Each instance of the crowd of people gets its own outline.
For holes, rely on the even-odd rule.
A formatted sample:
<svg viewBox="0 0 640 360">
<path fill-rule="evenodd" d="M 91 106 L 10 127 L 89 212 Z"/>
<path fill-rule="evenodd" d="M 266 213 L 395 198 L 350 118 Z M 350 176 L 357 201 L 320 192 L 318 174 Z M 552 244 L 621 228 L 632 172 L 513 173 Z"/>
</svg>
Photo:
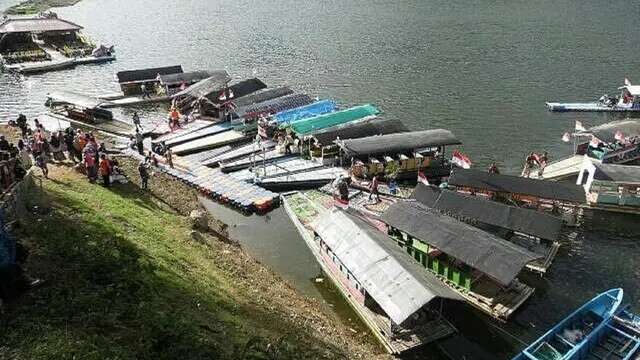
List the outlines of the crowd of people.
<svg viewBox="0 0 640 360">
<path fill-rule="evenodd" d="M 114 152 L 107 149 L 105 143 L 99 143 L 93 133 L 71 128 L 52 132 L 46 131 L 43 125 L 35 118 L 33 128 L 28 125 L 26 116 L 21 113 L 16 121 L 9 123 L 20 128 L 20 136 L 15 147 L 0 135 L 0 151 L 6 151 L 8 158 L 16 160 L 16 166 L 14 170 L 16 178 L 20 178 L 35 164 L 41 171 L 44 177 L 48 178 L 49 174 L 48 163 L 59 163 L 70 161 L 78 167 L 83 169 L 89 181 L 93 183 L 101 179 L 104 186 L 110 186 L 114 178 L 121 181 L 124 177 L 118 168 L 117 160 L 110 157 Z"/>
</svg>

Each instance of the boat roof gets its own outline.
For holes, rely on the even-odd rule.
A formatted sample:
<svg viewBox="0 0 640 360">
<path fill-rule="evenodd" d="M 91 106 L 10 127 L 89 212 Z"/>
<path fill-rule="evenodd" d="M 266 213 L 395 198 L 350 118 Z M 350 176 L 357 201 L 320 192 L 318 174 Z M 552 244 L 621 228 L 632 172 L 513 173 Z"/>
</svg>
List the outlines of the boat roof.
<svg viewBox="0 0 640 360">
<path fill-rule="evenodd" d="M 520 208 L 489 200 L 479 197 L 461 194 L 455 191 L 445 190 L 419 183 L 415 189 L 411 197 L 424 205 L 438 210 L 446 214 L 450 214 L 511 230 L 553 241 L 559 237 L 562 227 L 562 219 L 551 215 L 533 210 Z"/>
<path fill-rule="evenodd" d="M 422 307 L 437 297 L 461 300 L 460 296 L 447 287 L 432 274 L 428 272 L 398 246 L 393 239 L 364 221 L 353 212 L 334 208 L 315 222 L 312 226 L 316 232 L 385 312 L 395 324 L 400 324 Z"/>
<path fill-rule="evenodd" d="M 0 34 L 15 33 L 39 33 L 48 32 L 71 31 L 77 31 L 83 29 L 83 27 L 79 25 L 69 21 L 57 18 L 17 18 L 13 19 L 8 19 L 0 23 Z"/>
<path fill-rule="evenodd" d="M 313 100 L 309 95 L 301 93 L 297 93 L 285 96 L 246 106 L 243 107 L 236 110 L 236 114 L 240 117 L 244 117 L 251 114 L 262 113 L 276 113 L 283 110 L 295 108 L 309 104 L 313 102 Z"/>
<path fill-rule="evenodd" d="M 418 202 L 412 201 L 401 201 L 393 204 L 383 214 L 381 218 L 383 222 L 412 236 L 422 240 L 449 255 L 486 274 L 505 286 L 511 283 L 526 264 L 541 257 L 541 256 L 489 233 L 431 209 Z"/>
<path fill-rule="evenodd" d="M 295 92 L 288 87 L 278 87 L 276 88 L 266 89 L 262 91 L 252 93 L 246 96 L 238 97 L 234 100 L 234 104 L 239 108 L 248 106 L 254 104 L 263 102 L 277 98 L 282 97 L 293 94 Z"/>
<path fill-rule="evenodd" d="M 548 199 L 566 201 L 576 203 L 584 203 L 586 200 L 584 189 L 578 185 L 561 183 L 553 181 L 532 179 L 516 176 L 490 173 L 474 169 L 465 169 L 457 168 L 453 170 L 448 182 L 449 185 L 474 188 L 497 192 L 502 192 L 527 195 Z"/>
<path fill-rule="evenodd" d="M 456 145 L 461 143 L 451 131 L 443 129 L 428 130 L 390 134 L 379 136 L 371 136 L 363 138 L 342 140 L 337 143 L 346 153 L 353 155 L 364 155 L 388 153 L 397 153 L 414 150 L 422 148 L 447 145 Z"/>
<path fill-rule="evenodd" d="M 407 132 L 408 130 L 402 122 L 390 119 L 382 120 L 374 119 L 374 120 L 353 124 L 349 126 L 334 127 L 326 129 L 311 136 L 321 145 L 329 145 L 338 139 L 349 139 L 358 138 L 395 133 Z"/>
<path fill-rule="evenodd" d="M 186 96 L 198 99 L 200 99 L 212 93 L 218 93 L 227 86 L 231 79 L 227 71 L 223 70 L 212 72 L 212 75 L 194 84 L 186 89 L 175 94 L 174 97 Z"/>
<path fill-rule="evenodd" d="M 211 71 L 199 70 L 201 71 L 186 72 L 182 73 L 166 74 L 162 74 L 158 75 L 158 79 L 162 85 L 177 85 L 183 83 L 194 83 L 209 77 L 215 73 Z"/>
<path fill-rule="evenodd" d="M 274 116 L 274 120 L 278 123 L 293 122 L 302 119 L 317 116 L 323 114 L 332 112 L 337 109 L 337 104 L 332 100 L 324 99 L 304 106 L 280 112 Z"/>
<path fill-rule="evenodd" d="M 132 70 L 122 71 L 115 74 L 119 83 L 128 83 L 148 81 L 155 81 L 159 75 L 164 75 L 184 73 L 181 65 L 177 65 L 175 66 L 160 67 L 141 69 L 136 70 Z"/>
<path fill-rule="evenodd" d="M 618 131 L 622 133 L 624 137 L 640 136 L 640 121 L 634 120 L 622 120 L 618 121 L 615 121 L 592 127 L 581 133 L 591 134 L 601 141 L 608 143 L 614 143 L 617 141 L 615 136 Z"/>
<path fill-rule="evenodd" d="M 47 94 L 47 98 L 55 102 L 61 103 L 65 103 L 78 106 L 89 109 L 97 108 L 103 105 L 109 104 L 109 102 L 95 97 L 88 96 L 81 94 L 73 92 L 67 91 L 55 91 Z"/>
<path fill-rule="evenodd" d="M 626 85 L 619 88 L 620 89 L 626 89 L 629 93 L 629 94 L 633 96 L 637 96 L 640 95 L 640 85 Z"/>
<path fill-rule="evenodd" d="M 315 117 L 306 118 L 295 121 L 290 124 L 281 124 L 282 127 L 290 126 L 293 132 L 299 135 L 308 135 L 322 130 L 328 128 L 346 124 L 349 123 L 375 117 L 380 112 L 378 108 L 370 104 L 365 104 L 338 111 L 315 116 Z"/>
<path fill-rule="evenodd" d="M 619 165 L 609 164 L 603 164 L 592 162 L 596 169 L 594 177 L 597 180 L 609 181 L 621 183 L 640 183 L 640 166 Z"/>
<path fill-rule="evenodd" d="M 237 82 L 229 86 L 229 88 L 233 93 L 235 99 L 246 96 L 255 92 L 263 89 L 267 87 L 267 86 L 264 82 L 257 78 L 251 78 L 253 79 L 248 79 Z M 219 93 L 210 93 L 207 97 L 208 98 L 215 103 L 219 103 L 222 101 L 218 99 Z"/>
</svg>

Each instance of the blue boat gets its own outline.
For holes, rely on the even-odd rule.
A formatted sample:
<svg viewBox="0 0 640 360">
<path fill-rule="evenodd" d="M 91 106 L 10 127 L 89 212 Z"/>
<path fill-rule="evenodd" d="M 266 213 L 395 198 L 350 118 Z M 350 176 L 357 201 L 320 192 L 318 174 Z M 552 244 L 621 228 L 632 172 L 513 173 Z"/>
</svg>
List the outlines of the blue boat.
<svg viewBox="0 0 640 360">
<path fill-rule="evenodd" d="M 618 359 L 623 360 L 632 359 L 640 343 L 637 338 L 621 335 L 623 332 L 614 326 L 616 321 L 616 314 L 623 298 L 623 290 L 619 288 L 610 290 L 600 294 L 571 314 L 555 326 L 540 338 L 511 360 L 565 360 Z M 618 337 L 628 341 L 619 341 Z"/>
</svg>

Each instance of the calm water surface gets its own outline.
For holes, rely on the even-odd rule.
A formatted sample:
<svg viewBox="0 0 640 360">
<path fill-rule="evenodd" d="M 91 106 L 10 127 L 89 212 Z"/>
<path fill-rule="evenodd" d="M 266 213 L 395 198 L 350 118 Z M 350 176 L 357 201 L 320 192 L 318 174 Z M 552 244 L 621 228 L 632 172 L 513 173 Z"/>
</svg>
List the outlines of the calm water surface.
<svg viewBox="0 0 640 360">
<path fill-rule="evenodd" d="M 321 0 L 244 1 L 208 0 L 86 0 L 73 7 L 59 10 L 60 15 L 86 26 L 85 32 L 98 42 L 117 44 L 118 62 L 28 77 L 0 74 L 0 118 L 13 117 L 20 112 L 33 116 L 41 112 L 47 91 L 67 89 L 95 95 L 117 91 L 114 75 L 116 71 L 145 67 L 182 64 L 185 70 L 226 69 L 237 79 L 258 76 L 271 86 L 284 85 L 322 97 L 331 97 L 346 105 L 370 102 L 379 105 L 387 118 L 399 119 L 414 129 L 441 127 L 451 129 L 464 143 L 464 149 L 481 168 L 494 159 L 507 171 L 516 173 L 526 152 L 548 150 L 556 159 L 571 153 L 571 146 L 559 141 L 563 132 L 571 129 L 576 118 L 591 126 L 616 118 L 606 114 L 551 114 L 544 109 L 545 100 L 589 100 L 614 91 L 625 76 L 640 83 L 640 3 L 624 1 L 602 2 L 593 0 L 435 1 Z M 530 342 L 569 311 L 604 289 L 622 285 L 637 310 L 640 294 L 636 289 L 640 276 L 636 259 L 640 253 L 638 217 L 587 213 L 584 227 L 570 236 L 547 277 L 528 279 L 538 290 L 508 325 L 497 324 L 463 306 L 453 307 L 448 313 L 465 338 L 462 346 L 475 355 L 467 358 L 507 358 L 522 346 L 511 335 Z M 292 226 L 279 210 L 266 217 L 244 217 L 219 206 L 216 212 L 233 227 L 233 231 L 250 251 L 305 293 L 332 302 L 313 282 L 319 271 Z M 149 118 L 160 116 L 163 109 L 150 106 L 142 110 Z M 0 8 L 16 2 L 0 0 Z"/>
</svg>

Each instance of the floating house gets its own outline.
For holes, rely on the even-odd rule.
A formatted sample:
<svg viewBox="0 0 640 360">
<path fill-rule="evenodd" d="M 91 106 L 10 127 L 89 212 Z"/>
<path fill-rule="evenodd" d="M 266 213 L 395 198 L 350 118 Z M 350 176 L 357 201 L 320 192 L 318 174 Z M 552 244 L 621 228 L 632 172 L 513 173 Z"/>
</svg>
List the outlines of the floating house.
<svg viewBox="0 0 640 360">
<path fill-rule="evenodd" d="M 418 202 L 410 201 L 401 201 L 390 205 L 380 219 L 388 226 L 389 235 L 428 272 L 433 274 L 467 300 L 469 304 L 497 319 L 505 322 L 530 296 L 535 290 L 516 279 L 526 265 L 543 257 L 489 233 L 431 209 Z"/>
<path fill-rule="evenodd" d="M 82 26 L 69 21 L 57 18 L 55 15 L 47 17 L 27 18 L 8 18 L 0 21 L 0 61 L 6 70 L 27 74 L 65 69 L 81 64 L 107 62 L 115 59 L 115 50 L 102 46 L 99 49 L 81 34 Z"/>
<path fill-rule="evenodd" d="M 471 196 L 452 191 L 418 183 L 411 198 L 428 207 L 497 235 L 527 250 L 540 255 L 540 259 L 531 262 L 526 265 L 526 269 L 542 274 L 546 273 L 560 246 L 559 239 L 563 223 L 561 218 L 533 210 L 516 207 L 475 196 Z"/>
<path fill-rule="evenodd" d="M 426 272 L 387 236 L 363 220 L 355 213 L 338 209 L 329 209 L 298 192 L 283 196 L 284 207 L 309 248 L 327 276 L 389 353 L 397 354 L 443 338 L 455 332 L 455 328 L 442 316 L 440 310 L 444 300 L 459 300 L 463 298 L 439 281 L 433 274 Z"/>
<path fill-rule="evenodd" d="M 596 126 L 590 128 L 573 134 L 576 141 L 574 156 L 549 164 L 545 169 L 542 178 L 558 180 L 562 179 L 573 178 L 577 175 L 581 168 L 583 156 L 587 156 L 596 162 L 606 164 L 621 164 L 633 162 L 640 159 L 640 121 L 634 120 L 624 120 L 611 122 Z"/>
<path fill-rule="evenodd" d="M 551 181 L 532 179 L 508 175 L 490 173 L 473 169 L 454 169 L 448 180 L 448 186 L 459 192 L 507 202 L 529 208 L 554 211 L 562 214 L 565 221 L 569 224 L 574 224 L 579 213 L 579 208 L 587 204 L 584 191 L 579 185 L 568 184 Z"/>
<path fill-rule="evenodd" d="M 591 207 L 616 212 L 640 213 L 640 167 L 633 166 L 606 164 L 598 163 L 585 156 L 581 170 L 578 177 L 577 184 L 583 186 L 586 193 L 587 201 Z"/>
<path fill-rule="evenodd" d="M 449 161 L 445 158 L 446 146 L 462 144 L 451 131 L 443 129 L 429 130 L 397 133 L 359 138 L 340 140 L 336 140 L 343 158 L 357 160 L 352 167 L 353 174 L 358 177 L 370 178 L 376 175 L 386 175 L 394 171 L 396 179 L 416 179 L 419 172 L 423 172 L 427 177 L 437 182 L 441 178 L 449 175 L 451 168 Z"/>
</svg>

